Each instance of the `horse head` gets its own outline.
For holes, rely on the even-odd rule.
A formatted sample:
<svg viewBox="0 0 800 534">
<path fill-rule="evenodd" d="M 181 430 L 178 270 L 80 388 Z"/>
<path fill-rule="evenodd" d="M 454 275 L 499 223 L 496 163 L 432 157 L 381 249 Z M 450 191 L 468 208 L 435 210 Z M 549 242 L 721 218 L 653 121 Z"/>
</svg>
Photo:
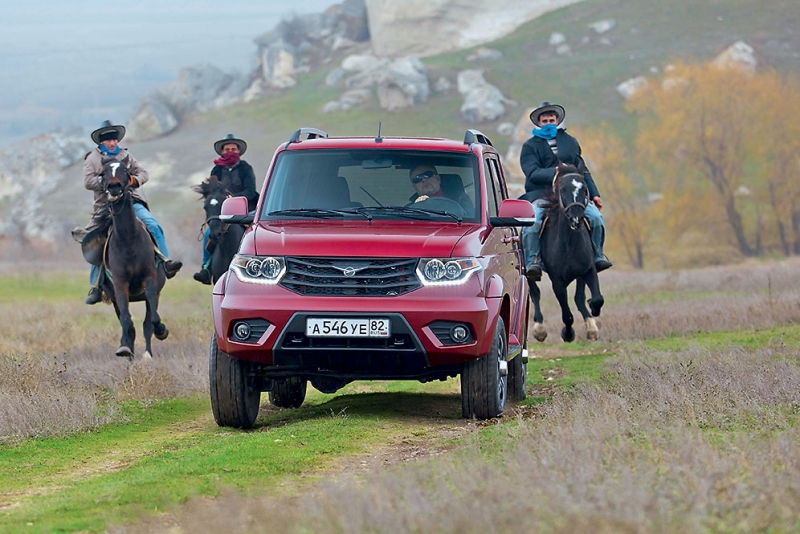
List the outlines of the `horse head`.
<svg viewBox="0 0 800 534">
<path fill-rule="evenodd" d="M 572 171 L 574 167 L 566 172 L 560 172 L 554 186 L 558 199 L 558 203 L 561 211 L 569 221 L 570 229 L 574 231 L 580 228 L 584 217 L 584 213 L 589 201 L 588 189 L 582 174 Z"/>
<path fill-rule="evenodd" d="M 129 160 L 127 156 L 122 161 L 111 158 L 103 158 L 102 162 L 103 168 L 101 176 L 101 181 L 109 202 L 115 203 L 120 200 L 127 191 L 136 184 L 134 177 L 130 175 L 128 164 Z"/>
<path fill-rule="evenodd" d="M 223 224 L 219 218 L 223 202 L 230 194 L 222 182 L 220 182 L 216 176 L 212 175 L 200 184 L 193 187 L 193 190 L 201 195 L 204 202 L 204 209 L 206 217 L 206 223 L 210 229 L 209 238 L 214 243 L 219 242 L 228 225 Z"/>
</svg>

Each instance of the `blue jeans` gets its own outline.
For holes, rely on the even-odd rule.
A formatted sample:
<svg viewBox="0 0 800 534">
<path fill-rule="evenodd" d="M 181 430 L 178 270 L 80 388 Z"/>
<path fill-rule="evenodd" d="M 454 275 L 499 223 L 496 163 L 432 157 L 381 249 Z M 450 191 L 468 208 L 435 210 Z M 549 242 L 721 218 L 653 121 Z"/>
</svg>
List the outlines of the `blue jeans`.
<svg viewBox="0 0 800 534">
<path fill-rule="evenodd" d="M 211 253 L 207 250 L 210 234 L 210 228 L 206 227 L 206 228 L 203 234 L 202 245 L 202 254 L 203 252 L 202 261 L 202 268 L 207 268 L 211 257 Z"/>
<path fill-rule="evenodd" d="M 166 259 L 169 255 L 163 229 L 155 218 L 143 204 L 139 203 L 133 203 L 134 211 L 138 219 L 143 222 L 154 239 L 156 246 Z M 90 283 L 93 287 L 97 285 L 101 270 L 101 266 L 91 265 L 90 272 Z"/>
</svg>

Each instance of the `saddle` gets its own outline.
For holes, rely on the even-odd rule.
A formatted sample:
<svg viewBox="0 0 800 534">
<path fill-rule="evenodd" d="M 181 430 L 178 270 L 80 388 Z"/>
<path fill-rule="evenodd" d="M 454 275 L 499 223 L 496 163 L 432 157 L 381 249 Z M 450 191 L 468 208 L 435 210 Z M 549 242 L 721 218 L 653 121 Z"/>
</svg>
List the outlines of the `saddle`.
<svg viewBox="0 0 800 534">
<path fill-rule="evenodd" d="M 107 246 L 108 239 L 113 231 L 113 226 L 109 223 L 100 226 L 88 232 L 84 229 L 78 228 L 72 231 L 73 238 L 81 243 L 81 249 L 85 260 L 92 265 L 100 266 L 104 266 L 106 262 Z M 157 248 L 152 234 L 148 231 L 156 256 L 156 261 L 166 261 L 163 253 Z M 146 228 L 143 222 L 139 221 L 142 226 Z"/>
</svg>

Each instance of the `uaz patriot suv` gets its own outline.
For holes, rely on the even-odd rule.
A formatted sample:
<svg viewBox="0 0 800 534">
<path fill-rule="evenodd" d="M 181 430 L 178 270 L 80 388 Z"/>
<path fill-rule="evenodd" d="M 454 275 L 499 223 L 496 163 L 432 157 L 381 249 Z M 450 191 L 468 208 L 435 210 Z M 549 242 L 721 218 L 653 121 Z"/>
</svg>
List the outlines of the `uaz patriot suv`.
<svg viewBox="0 0 800 534">
<path fill-rule="evenodd" d="M 301 128 L 276 150 L 265 180 L 255 215 L 248 215 L 245 198 L 231 197 L 223 203 L 222 218 L 229 224 L 250 224 L 229 270 L 213 288 L 214 333 L 210 345 L 210 393 L 214 417 L 220 426 L 249 427 L 256 421 L 261 392 L 268 391 L 270 401 L 278 407 L 299 407 L 304 401 L 308 381 L 321 392 L 332 393 L 354 380 L 410 379 L 425 382 L 461 375 L 462 416 L 484 419 L 502 414 L 507 398 L 520 401 L 525 395 L 526 368 L 523 359 L 528 323 L 528 285 L 524 274 L 518 227 L 533 222 L 531 203 L 508 198 L 501 160 L 487 137 L 475 130 L 467 130 L 463 141 L 426 138 L 370 137 L 331 137 L 316 128 Z M 419 196 L 414 183 L 439 180 L 440 190 Z M 412 169 L 427 169 L 411 177 Z"/>
</svg>

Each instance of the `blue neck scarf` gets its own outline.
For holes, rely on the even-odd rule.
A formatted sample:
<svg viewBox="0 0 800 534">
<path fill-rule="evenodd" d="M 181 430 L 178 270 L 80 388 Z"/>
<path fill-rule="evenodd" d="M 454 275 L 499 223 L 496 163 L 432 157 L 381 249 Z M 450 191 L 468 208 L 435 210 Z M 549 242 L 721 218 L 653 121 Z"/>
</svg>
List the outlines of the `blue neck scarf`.
<svg viewBox="0 0 800 534">
<path fill-rule="evenodd" d="M 120 146 L 118 145 L 116 146 L 114 151 L 110 151 L 102 144 L 98 144 L 98 148 L 103 155 L 117 155 L 120 151 Z"/>
<path fill-rule="evenodd" d="M 557 134 L 557 124 L 549 123 L 541 127 L 534 127 L 532 131 L 532 135 L 536 137 L 542 138 L 547 140 L 554 139 Z"/>
</svg>

